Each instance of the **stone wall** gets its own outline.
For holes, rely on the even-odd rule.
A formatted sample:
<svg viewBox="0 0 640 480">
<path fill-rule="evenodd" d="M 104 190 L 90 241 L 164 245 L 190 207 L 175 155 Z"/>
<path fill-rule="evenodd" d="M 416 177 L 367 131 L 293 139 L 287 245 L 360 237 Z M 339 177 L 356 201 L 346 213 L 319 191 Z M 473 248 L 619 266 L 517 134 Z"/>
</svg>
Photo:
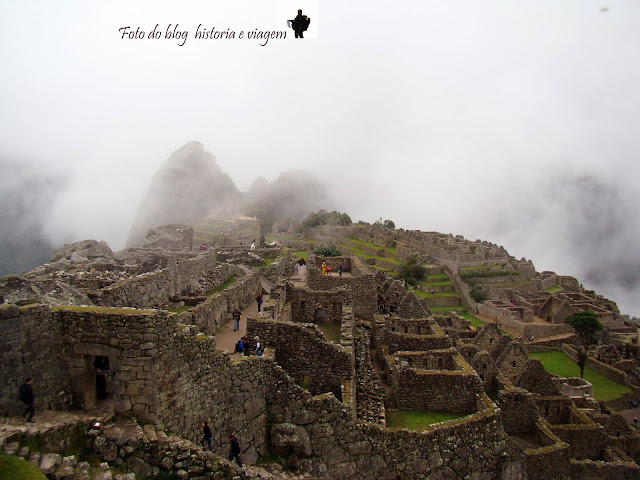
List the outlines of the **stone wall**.
<svg viewBox="0 0 640 480">
<path fill-rule="evenodd" d="M 68 374 L 71 380 L 75 404 L 85 409 L 93 406 L 97 399 L 96 383 L 97 369 L 94 365 L 97 356 L 108 357 L 108 368 L 105 373 L 109 378 L 111 391 L 106 393 L 113 399 L 116 413 L 133 411 L 143 419 L 158 424 L 160 411 L 167 406 L 162 404 L 166 392 L 161 392 L 158 376 L 160 361 L 164 352 L 161 344 L 174 333 L 166 312 L 141 311 L 133 310 L 127 313 L 117 309 L 105 309 L 88 307 L 73 309 L 56 308 L 52 313 L 53 318 L 62 324 L 64 330 L 67 353 Z"/>
<path fill-rule="evenodd" d="M 534 433 L 535 432 L 542 447 L 539 448 L 526 450 L 526 471 L 528 480 L 546 480 L 552 478 L 569 478 L 569 471 L 570 466 L 569 461 L 569 446 L 552 433 L 549 424 L 540 419 L 535 425 Z M 580 477 L 570 477 L 571 478 L 582 478 Z"/>
<path fill-rule="evenodd" d="M 251 305 L 261 287 L 259 272 L 255 271 L 250 274 L 236 281 L 222 291 L 210 296 L 207 300 L 188 310 L 179 314 L 179 322 L 186 324 L 192 324 L 196 325 L 204 332 L 210 335 L 214 335 L 222 326 L 231 320 L 231 313 L 235 307 L 238 307 L 241 311 Z"/>
<path fill-rule="evenodd" d="M 293 285 L 288 283 L 286 289 L 286 297 L 291 307 L 291 318 L 296 321 L 312 323 L 326 323 L 339 324 L 342 320 L 343 303 L 345 303 L 346 292 L 342 291 L 317 291 L 293 287 Z"/>
<path fill-rule="evenodd" d="M 402 365 L 403 358 L 398 358 L 396 363 L 397 367 L 391 374 L 391 382 L 394 389 L 398 408 L 402 409 L 445 412 L 472 413 L 476 408 L 476 394 L 483 391 L 480 379 L 462 357 L 458 355 L 453 355 L 449 352 L 456 370 L 448 370 L 443 367 L 437 370 L 407 368 Z M 445 354 L 437 352 L 433 354 L 437 357 Z M 425 352 L 426 356 L 430 352 Z"/>
<path fill-rule="evenodd" d="M 516 434 L 534 432 L 536 423 L 539 419 L 539 414 L 538 409 L 530 393 L 525 390 L 511 387 L 511 388 L 500 390 L 498 399 L 496 403 L 502 411 L 502 419 L 505 431 L 509 434 Z"/>
<path fill-rule="evenodd" d="M 96 305 L 102 306 L 144 308 L 159 308 L 166 307 L 169 302 L 169 298 L 175 295 L 186 295 L 201 294 L 223 283 L 229 277 L 229 265 L 218 265 L 213 254 L 207 252 L 188 259 L 176 258 L 171 260 L 167 267 L 161 270 L 141 274 L 131 279 L 121 281 L 99 290 L 93 292 L 89 292 L 89 296 Z"/>
<path fill-rule="evenodd" d="M 24 411 L 26 405 L 18 401 L 19 388 L 27 377 L 32 376 L 36 409 L 64 409 L 71 405 L 71 383 L 67 374 L 67 367 L 64 354 L 65 348 L 63 328 L 59 321 L 51 315 L 49 308 L 43 305 L 31 305 L 20 307 L 4 303 L 0 308 L 0 337 L 3 341 L 0 345 L 0 414 L 17 416 Z"/>
<path fill-rule="evenodd" d="M 250 316 L 247 321 L 247 332 L 250 338 L 257 336 L 267 345 L 275 347 L 275 358 L 278 364 L 300 385 L 307 385 L 309 391 L 313 394 L 323 394 L 331 391 L 338 399 L 342 399 L 342 387 L 345 380 L 352 381 L 354 377 L 352 361 L 350 351 L 346 351 L 343 347 L 326 340 L 314 325 L 304 324 L 293 322 L 277 322 L 266 319 L 258 320 Z"/>
</svg>

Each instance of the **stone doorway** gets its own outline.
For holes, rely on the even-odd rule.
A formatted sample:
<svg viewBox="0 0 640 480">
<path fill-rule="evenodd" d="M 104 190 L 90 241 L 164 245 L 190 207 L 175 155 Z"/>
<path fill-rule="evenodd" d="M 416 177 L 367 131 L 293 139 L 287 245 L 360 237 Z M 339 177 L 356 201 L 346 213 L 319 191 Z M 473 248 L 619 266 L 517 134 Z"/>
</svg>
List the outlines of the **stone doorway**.
<svg viewBox="0 0 640 480">
<path fill-rule="evenodd" d="M 120 349 L 94 344 L 76 344 L 72 355 L 69 361 L 70 366 L 69 371 L 71 379 L 74 402 L 78 407 L 87 410 L 95 407 L 98 401 L 114 399 L 114 393 L 122 389 L 120 378 Z"/>
</svg>

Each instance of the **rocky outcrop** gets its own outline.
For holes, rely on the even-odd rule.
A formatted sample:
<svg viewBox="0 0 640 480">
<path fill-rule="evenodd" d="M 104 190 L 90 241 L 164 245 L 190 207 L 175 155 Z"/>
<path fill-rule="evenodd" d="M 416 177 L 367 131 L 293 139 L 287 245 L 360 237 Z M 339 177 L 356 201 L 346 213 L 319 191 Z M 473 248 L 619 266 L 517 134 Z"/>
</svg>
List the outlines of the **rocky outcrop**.
<svg viewBox="0 0 640 480">
<path fill-rule="evenodd" d="M 113 252 L 106 242 L 93 240 L 84 240 L 71 244 L 66 244 L 55 252 L 51 259 L 52 262 L 67 260 L 74 262 L 85 262 L 90 260 L 103 259 L 110 259 L 114 258 Z"/>
<path fill-rule="evenodd" d="M 216 164 L 214 155 L 204 150 L 204 146 L 199 142 L 188 143 L 173 153 L 163 164 L 154 176 L 149 189 L 140 205 L 127 242 L 128 247 L 143 245 L 147 231 L 160 225 L 175 224 L 190 224 L 202 217 L 210 210 L 237 202 L 240 194 L 234 183 L 226 173 Z"/>
</svg>

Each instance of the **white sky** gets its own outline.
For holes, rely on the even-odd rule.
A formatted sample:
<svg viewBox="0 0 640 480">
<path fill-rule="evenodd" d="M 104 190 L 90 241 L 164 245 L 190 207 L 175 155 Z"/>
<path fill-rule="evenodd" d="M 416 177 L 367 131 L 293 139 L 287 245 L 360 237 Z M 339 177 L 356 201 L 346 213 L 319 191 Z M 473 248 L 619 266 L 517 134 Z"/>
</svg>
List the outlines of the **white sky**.
<svg viewBox="0 0 640 480">
<path fill-rule="evenodd" d="M 54 203 L 49 233 L 59 240 L 93 238 L 106 240 L 115 250 L 123 247 L 138 205 L 157 167 L 175 150 L 191 139 L 201 141 L 242 191 L 259 175 L 272 179 L 289 168 L 307 168 L 327 184 L 338 205 L 356 220 L 393 219 L 399 227 L 448 232 L 502 243 L 514 256 L 531 258 L 538 269 L 580 276 L 588 259 L 567 255 L 576 246 L 565 237 L 572 218 L 570 202 L 557 203 L 564 179 L 589 175 L 610 186 L 629 207 L 623 241 L 603 239 L 603 248 L 612 243 L 621 255 L 639 255 L 624 250 L 639 231 L 636 202 L 640 181 L 638 126 L 640 122 L 640 1 L 561 1 L 333 1 L 214 0 L 166 1 L 0 1 L 0 155 L 36 163 L 43 171 L 57 170 L 69 176 L 70 188 Z M 295 40 L 290 29 L 285 40 L 270 40 L 264 47 L 256 39 L 200 40 L 193 38 L 197 25 L 222 31 L 286 30 L 286 20 L 294 17 L 299 7 L 312 19 L 305 40 Z M 149 32 L 157 23 L 163 35 L 168 23 L 190 32 L 183 46 L 171 39 L 121 39 L 119 28 L 129 26 Z M 640 314 L 637 285 L 632 291 L 604 290 L 631 313 Z"/>
</svg>

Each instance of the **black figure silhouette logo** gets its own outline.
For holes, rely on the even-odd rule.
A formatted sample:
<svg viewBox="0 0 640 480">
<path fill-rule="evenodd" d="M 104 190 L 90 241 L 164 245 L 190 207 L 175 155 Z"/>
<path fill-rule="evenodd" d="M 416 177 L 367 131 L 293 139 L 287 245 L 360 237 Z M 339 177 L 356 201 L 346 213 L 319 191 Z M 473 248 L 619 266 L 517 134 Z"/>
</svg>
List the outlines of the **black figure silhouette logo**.
<svg viewBox="0 0 640 480">
<path fill-rule="evenodd" d="M 308 29 L 310 22 L 310 18 L 307 16 L 302 14 L 302 10 L 299 8 L 296 18 L 292 20 L 288 20 L 289 26 L 294 30 L 295 34 L 295 38 L 304 38 L 303 33 Z"/>
</svg>

